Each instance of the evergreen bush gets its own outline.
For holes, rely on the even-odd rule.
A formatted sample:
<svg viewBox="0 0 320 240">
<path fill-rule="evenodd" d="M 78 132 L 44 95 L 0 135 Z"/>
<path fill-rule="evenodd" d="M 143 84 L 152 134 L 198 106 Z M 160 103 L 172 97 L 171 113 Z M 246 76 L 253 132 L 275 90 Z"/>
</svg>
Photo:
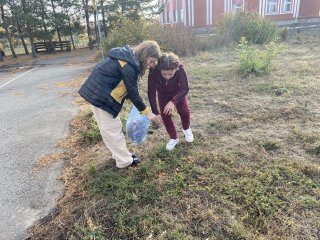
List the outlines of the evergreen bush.
<svg viewBox="0 0 320 240">
<path fill-rule="evenodd" d="M 268 43 L 276 38 L 277 34 L 277 27 L 275 23 L 255 13 L 241 12 L 226 14 L 223 19 L 218 26 L 216 31 L 217 35 L 217 44 L 222 45 L 231 45 L 240 41 L 241 38 L 244 37 L 250 42 L 256 44 L 261 44 Z"/>
<path fill-rule="evenodd" d="M 270 42 L 270 43 L 266 45 L 264 49 L 259 49 L 249 44 L 245 37 L 242 37 L 236 49 L 240 56 L 240 68 L 243 73 L 248 74 L 253 72 L 258 75 L 265 73 L 271 70 L 272 66 L 272 60 L 286 47 L 282 44 L 278 45 L 274 42 Z"/>
</svg>

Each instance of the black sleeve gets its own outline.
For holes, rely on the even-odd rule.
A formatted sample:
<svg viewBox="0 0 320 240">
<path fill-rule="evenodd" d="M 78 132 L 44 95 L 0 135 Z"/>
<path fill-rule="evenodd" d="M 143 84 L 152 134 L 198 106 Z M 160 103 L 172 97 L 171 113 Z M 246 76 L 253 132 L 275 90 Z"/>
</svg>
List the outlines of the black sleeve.
<svg viewBox="0 0 320 240">
<path fill-rule="evenodd" d="M 138 87 L 138 74 L 136 70 L 128 63 L 122 68 L 122 73 L 124 82 L 127 90 L 127 97 L 130 99 L 134 106 L 136 106 L 139 111 L 141 112 L 145 110 L 146 108 L 146 106 L 139 94 Z"/>
</svg>

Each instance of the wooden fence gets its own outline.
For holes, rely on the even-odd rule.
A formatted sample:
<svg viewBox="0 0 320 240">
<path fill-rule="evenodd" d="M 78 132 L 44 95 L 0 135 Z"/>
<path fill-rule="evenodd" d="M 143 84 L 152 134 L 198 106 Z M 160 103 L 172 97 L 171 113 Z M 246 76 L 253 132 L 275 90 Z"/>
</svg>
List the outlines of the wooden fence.
<svg viewBox="0 0 320 240">
<path fill-rule="evenodd" d="M 53 53 L 57 51 L 61 51 L 65 50 L 69 52 L 71 51 L 71 45 L 69 41 L 62 41 L 60 42 L 54 41 L 50 42 L 40 42 L 34 43 L 36 53 L 43 52 L 49 53 Z"/>
</svg>

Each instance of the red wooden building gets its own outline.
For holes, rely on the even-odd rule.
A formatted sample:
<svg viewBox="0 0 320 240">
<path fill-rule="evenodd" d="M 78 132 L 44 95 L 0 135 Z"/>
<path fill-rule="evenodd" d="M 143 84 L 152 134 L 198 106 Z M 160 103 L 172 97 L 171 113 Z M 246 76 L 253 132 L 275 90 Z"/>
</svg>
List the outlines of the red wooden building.
<svg viewBox="0 0 320 240">
<path fill-rule="evenodd" d="M 180 22 L 187 26 L 190 26 L 198 28 L 205 28 L 212 27 L 218 23 L 225 13 L 240 11 L 251 11 L 259 13 L 259 15 L 269 18 L 278 22 L 278 24 L 287 24 L 303 22 L 320 22 L 320 0 L 159 0 L 159 4 L 164 6 L 164 10 L 160 15 L 160 20 L 161 24 L 172 24 Z"/>
</svg>

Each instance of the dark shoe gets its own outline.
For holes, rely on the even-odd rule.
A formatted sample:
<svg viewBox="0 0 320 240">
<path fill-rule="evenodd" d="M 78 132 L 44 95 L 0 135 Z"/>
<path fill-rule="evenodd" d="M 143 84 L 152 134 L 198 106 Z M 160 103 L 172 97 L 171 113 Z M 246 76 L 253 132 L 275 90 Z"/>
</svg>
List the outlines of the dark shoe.
<svg viewBox="0 0 320 240">
<path fill-rule="evenodd" d="M 135 166 L 139 164 L 140 162 L 139 158 L 135 155 L 133 153 L 132 155 L 133 161 L 131 165 L 129 166 Z"/>
<path fill-rule="evenodd" d="M 136 159 L 135 158 L 130 166 L 135 166 L 139 164 L 140 162 L 140 160 Z"/>
<path fill-rule="evenodd" d="M 135 161 L 135 159 L 139 160 L 139 158 L 134 154 L 132 154 L 132 157 Z"/>
</svg>

